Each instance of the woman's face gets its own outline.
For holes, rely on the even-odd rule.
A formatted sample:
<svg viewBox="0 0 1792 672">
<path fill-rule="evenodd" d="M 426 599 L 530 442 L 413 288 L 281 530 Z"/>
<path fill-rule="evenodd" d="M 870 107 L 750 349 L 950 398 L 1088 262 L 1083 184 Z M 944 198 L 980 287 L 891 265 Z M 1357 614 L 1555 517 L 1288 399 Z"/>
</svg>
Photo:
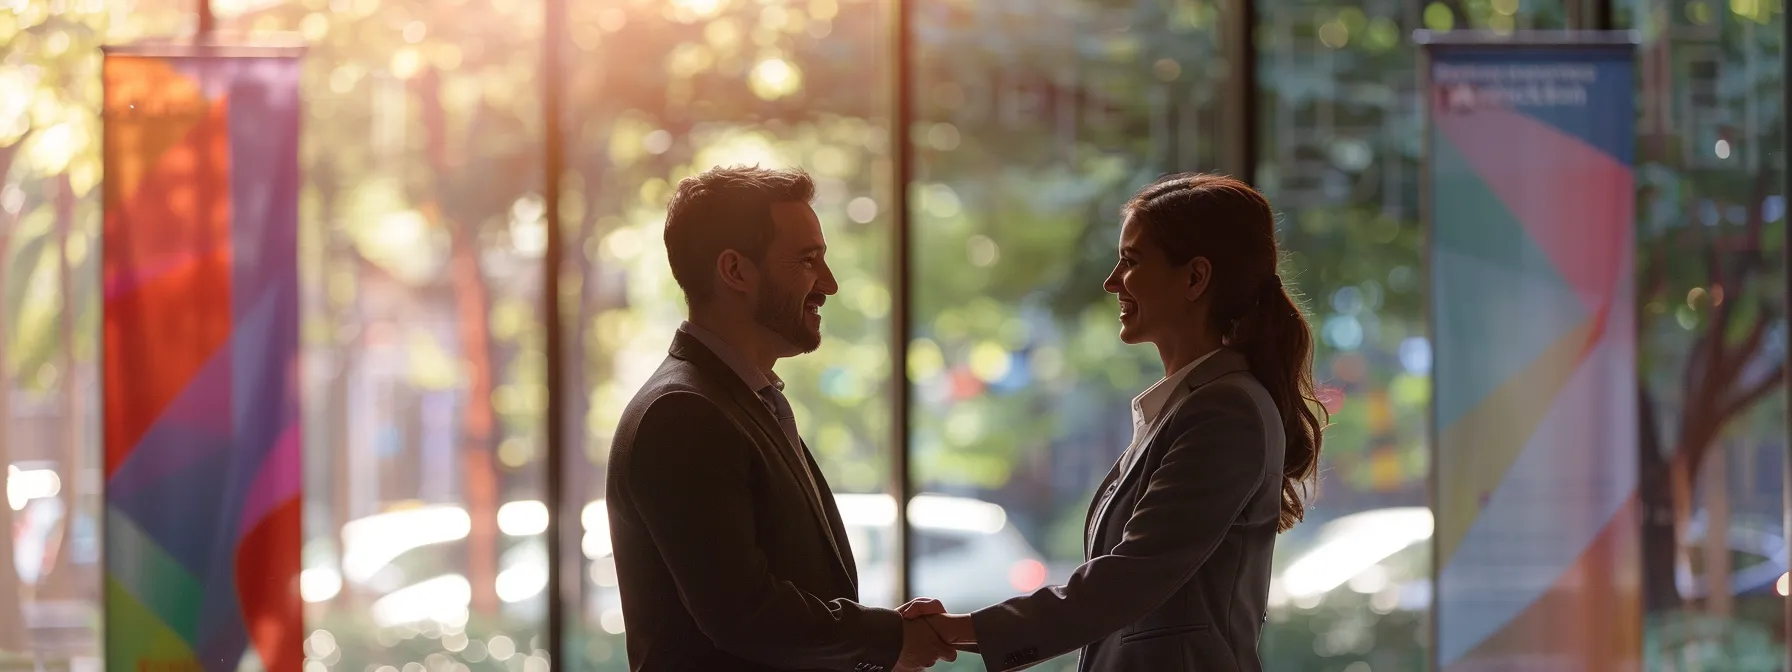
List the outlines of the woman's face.
<svg viewBox="0 0 1792 672">
<path fill-rule="evenodd" d="M 1209 266 L 1206 259 L 1197 258 L 1188 263 L 1172 266 L 1161 250 L 1143 237 L 1143 225 L 1129 215 L 1122 226 L 1116 267 L 1104 283 L 1104 288 L 1117 296 L 1120 306 L 1121 340 L 1127 344 L 1161 343 L 1165 337 L 1189 328 L 1197 317 L 1197 304 L 1207 285 Z"/>
</svg>

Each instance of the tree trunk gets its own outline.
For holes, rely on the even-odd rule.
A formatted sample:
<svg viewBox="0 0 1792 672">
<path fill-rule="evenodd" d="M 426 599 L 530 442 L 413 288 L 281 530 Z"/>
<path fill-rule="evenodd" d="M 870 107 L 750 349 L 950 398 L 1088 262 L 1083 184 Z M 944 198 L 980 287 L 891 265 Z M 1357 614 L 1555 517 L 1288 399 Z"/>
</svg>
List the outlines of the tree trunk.
<svg viewBox="0 0 1792 672">
<path fill-rule="evenodd" d="M 494 388 L 493 351 L 490 334 L 490 295 L 479 261 L 476 223 L 449 216 L 441 205 L 450 188 L 446 177 L 454 171 L 447 157 L 445 112 L 440 99 L 440 76 L 432 67 L 422 70 L 416 82 L 427 155 L 434 177 L 435 192 L 424 208 L 427 218 L 450 233 L 450 284 L 455 301 L 462 353 L 467 370 L 467 393 L 462 419 L 462 456 L 466 504 L 471 523 L 467 546 L 473 613 L 495 614 L 498 606 L 495 583 L 497 573 L 498 533 L 496 522 L 499 488 L 493 445 L 496 433 L 492 394 Z"/>
<path fill-rule="evenodd" d="M 353 317 L 358 314 L 351 299 L 349 305 L 335 306 L 327 290 L 321 299 L 331 323 L 330 336 L 333 369 L 330 375 L 326 404 L 329 497 L 331 504 L 330 533 L 338 545 L 342 544 L 341 531 L 351 519 L 353 501 L 349 451 L 352 445 L 349 400 L 351 396 L 350 384 L 359 352 L 355 346 L 358 336 L 344 337 L 345 326 L 353 323 L 352 333 L 359 335 L 361 324 Z M 334 174 L 323 174 L 321 169 L 314 173 L 319 189 L 322 212 L 328 213 L 322 234 L 326 241 L 323 275 L 326 279 L 336 272 L 359 274 L 361 266 L 355 249 L 337 225 L 338 190 Z M 357 591 L 345 582 L 336 600 L 348 599 Z M 338 551 L 334 568 L 340 575 L 342 554 Z M 319 167 L 329 165 L 320 161 Z"/>
<path fill-rule="evenodd" d="M 607 455 L 607 446 L 590 446 L 589 414 L 592 388 L 588 381 L 608 379 L 611 375 L 607 361 L 593 358 L 587 344 L 591 324 L 602 310 L 614 306 L 599 274 L 603 269 L 585 252 L 591 240 L 601 240 L 608 232 L 599 229 L 601 199 L 606 181 L 608 156 L 589 162 L 583 172 L 583 191 L 587 205 L 578 227 L 578 235 L 570 238 L 563 249 L 573 262 L 580 284 L 577 294 L 578 308 L 572 324 L 572 334 L 562 343 L 566 349 L 564 361 L 572 368 L 566 378 L 565 437 L 569 449 L 576 447 L 581 461 L 577 465 L 578 471 L 589 471 L 595 461 L 592 450 Z M 567 491 L 588 499 L 603 497 L 604 478 L 583 478 L 579 480 L 587 486 Z M 608 147 L 607 136 L 595 146 Z"/>
<path fill-rule="evenodd" d="M 1643 386 L 1639 384 L 1639 497 L 1642 509 L 1642 550 L 1644 603 L 1646 612 L 1652 614 L 1676 611 L 1682 605 L 1675 578 L 1677 539 L 1673 496 L 1670 490 L 1668 461 L 1663 454 L 1653 398 Z"/>
<path fill-rule="evenodd" d="M 1734 599 L 1731 591 L 1732 571 L 1729 541 L 1730 512 L 1728 486 L 1729 474 L 1726 445 L 1720 442 L 1707 452 L 1706 462 L 1701 471 L 1703 491 L 1706 505 L 1707 522 L 1703 546 L 1703 571 L 1706 589 L 1705 614 L 1729 618 L 1734 612 Z"/>
<path fill-rule="evenodd" d="M 9 505 L 0 505 L 0 651 L 21 652 L 28 650 L 28 642 L 22 611 L 20 584 L 14 560 L 13 511 Z M 9 443 L 12 418 L 10 399 L 13 383 L 6 345 L 10 331 L 5 310 L 0 309 L 0 468 L 8 468 L 8 478 L 12 462 Z M 11 238 L 19 217 L 0 211 L 0 257 L 0 297 L 5 297 Z M 23 142 L 22 140 L 0 150 L 0 185 L 4 185 L 12 159 Z"/>
<path fill-rule="evenodd" d="M 59 385 L 62 399 L 60 431 L 61 459 L 58 471 L 61 479 L 61 499 L 64 513 L 52 546 L 54 557 L 41 583 L 40 596 L 52 599 L 76 599 L 86 596 L 82 578 L 70 565 L 69 549 L 74 521 L 83 503 L 81 486 L 86 463 L 81 433 L 82 418 L 80 405 L 81 381 L 76 354 L 78 297 L 74 296 L 72 279 L 73 271 L 69 262 L 69 243 L 75 223 L 74 211 L 76 200 L 66 171 L 57 178 L 55 204 L 58 259 L 58 283 L 61 302 Z"/>
<path fill-rule="evenodd" d="M 568 336 L 562 342 L 562 361 L 567 367 L 562 380 L 563 389 L 558 391 L 566 401 L 563 409 L 562 426 L 563 450 L 571 451 L 566 462 L 569 474 L 548 477 L 567 479 L 563 491 L 569 494 L 569 499 L 582 502 L 581 497 L 589 499 L 600 497 L 603 493 L 587 491 L 591 480 L 583 474 L 591 468 L 592 463 L 588 445 L 590 392 L 585 342 L 588 336 L 588 325 L 594 318 L 600 297 L 592 296 L 595 267 L 583 252 L 586 242 L 594 236 L 595 218 L 588 214 L 580 224 L 576 236 L 569 236 L 563 250 L 568 250 L 580 285 L 576 293 L 577 309 L 572 318 Z M 552 263 L 563 260 L 548 260 Z"/>
<path fill-rule="evenodd" d="M 498 603 L 495 588 L 497 557 L 497 536 L 496 517 L 498 490 L 492 445 L 495 434 L 495 420 L 492 407 L 493 377 L 489 323 L 489 299 L 486 286 L 478 261 L 476 244 L 465 226 L 449 225 L 455 232 L 451 237 L 451 272 L 468 383 L 462 427 L 462 454 L 466 491 L 466 506 L 472 521 L 468 541 L 468 566 L 473 598 L 472 611 L 483 614 L 495 613 Z"/>
<path fill-rule="evenodd" d="M 13 510 L 10 505 L 0 505 L 0 651 L 23 652 L 27 647 L 22 611 L 20 584 L 14 560 Z M 0 420 L 7 421 L 0 424 L 0 463 L 9 467 L 12 463 L 9 443 L 12 414 L 10 399 L 13 383 L 4 336 L 9 329 L 4 311 L 0 311 Z M 9 223 L 7 231 L 0 231 L 0 295 L 4 295 L 7 266 L 5 255 L 9 248 L 11 233 Z"/>
<path fill-rule="evenodd" d="M 351 483 L 348 452 L 351 445 L 350 425 L 348 421 L 350 390 L 349 386 L 350 374 L 353 370 L 353 349 L 347 344 L 338 342 L 335 347 L 334 370 L 328 383 L 329 395 L 325 402 L 329 441 L 326 445 L 329 453 L 328 478 L 331 507 L 330 521 L 332 526 L 329 533 L 339 548 L 333 569 L 341 574 L 342 541 L 341 532 L 351 517 Z M 343 599 L 357 591 L 345 582 L 336 599 Z"/>
<path fill-rule="evenodd" d="M 1668 470 L 1674 529 L 1676 533 L 1674 541 L 1674 570 L 1677 575 L 1690 574 L 1692 569 L 1690 552 L 1685 538 L 1680 536 L 1689 529 L 1693 513 L 1693 500 L 1694 494 L 1693 481 L 1695 469 L 1688 453 L 1689 445 L 1681 444 L 1668 459 Z"/>
</svg>

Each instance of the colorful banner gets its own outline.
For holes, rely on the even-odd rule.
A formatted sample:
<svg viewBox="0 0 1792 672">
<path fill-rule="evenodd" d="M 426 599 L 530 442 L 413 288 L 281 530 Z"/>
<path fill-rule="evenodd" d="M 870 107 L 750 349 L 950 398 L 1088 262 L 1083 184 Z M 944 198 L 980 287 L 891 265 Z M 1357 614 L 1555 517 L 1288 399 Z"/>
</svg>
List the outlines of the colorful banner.
<svg viewBox="0 0 1792 672">
<path fill-rule="evenodd" d="M 299 277 L 297 264 L 299 96 L 300 55 L 293 49 L 230 49 L 143 45 L 107 50 L 104 65 L 103 381 L 105 484 L 106 669 L 133 672 L 234 672 L 246 658 L 272 672 L 299 672 L 303 664 L 300 571 Z"/>
<path fill-rule="evenodd" d="M 1634 49 L 1627 34 L 1557 35 L 1571 43 L 1515 38 L 1421 37 L 1427 48 L 1429 259 L 1434 346 L 1435 669 L 1453 672 L 1504 670 L 1592 672 L 1641 669 L 1640 536 L 1637 499 L 1637 390 L 1633 244 Z"/>
</svg>

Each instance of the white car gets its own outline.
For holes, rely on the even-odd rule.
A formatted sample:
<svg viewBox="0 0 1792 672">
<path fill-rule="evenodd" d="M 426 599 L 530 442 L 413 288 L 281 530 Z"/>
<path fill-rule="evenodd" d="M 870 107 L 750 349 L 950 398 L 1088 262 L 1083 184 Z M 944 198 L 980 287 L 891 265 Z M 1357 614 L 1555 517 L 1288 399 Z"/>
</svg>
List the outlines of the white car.
<svg viewBox="0 0 1792 672">
<path fill-rule="evenodd" d="M 970 498 L 925 494 L 914 496 L 909 505 L 912 593 L 939 599 L 950 609 L 963 612 L 987 606 L 1046 585 L 1049 576 L 1042 557 L 1008 521 L 1004 510 L 998 505 Z M 859 569 L 861 598 L 866 605 L 895 606 L 895 558 L 894 497 L 880 494 L 845 494 L 836 496 Z"/>
<path fill-rule="evenodd" d="M 924 494 L 912 498 L 909 508 L 913 593 L 940 599 L 951 609 L 965 612 L 1043 587 L 1050 579 L 1045 561 L 1008 520 L 1001 506 L 971 498 Z M 328 565 L 307 571 L 307 600 L 329 600 L 344 584 L 369 588 L 381 596 L 373 606 L 377 620 L 396 623 L 423 614 L 463 610 L 470 594 L 462 575 L 452 572 L 428 578 L 452 567 L 415 567 L 411 573 L 393 566 L 400 557 L 428 547 L 441 557 L 441 546 L 462 543 L 471 526 L 466 511 L 458 505 L 411 506 L 353 521 L 343 529 L 344 551 L 338 576 Z M 872 605 L 895 606 L 895 499 L 887 494 L 841 494 L 835 496 L 859 567 L 861 602 Z M 507 503 L 499 512 L 500 530 L 519 541 L 500 558 L 498 593 L 507 608 L 526 616 L 545 592 L 545 557 L 540 539 L 547 511 L 538 501 L 519 501 Z M 602 499 L 589 502 L 580 513 L 584 533 L 579 548 L 592 563 L 586 576 L 586 617 L 613 633 L 623 632 L 605 505 Z"/>
</svg>

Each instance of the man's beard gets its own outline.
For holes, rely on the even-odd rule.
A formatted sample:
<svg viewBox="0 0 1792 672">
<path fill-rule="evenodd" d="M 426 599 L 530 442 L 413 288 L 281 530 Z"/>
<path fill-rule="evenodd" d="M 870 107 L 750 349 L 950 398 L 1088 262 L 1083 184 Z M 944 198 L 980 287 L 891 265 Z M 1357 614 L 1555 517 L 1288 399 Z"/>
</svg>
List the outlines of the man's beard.
<svg viewBox="0 0 1792 672">
<path fill-rule="evenodd" d="M 784 287 L 768 282 L 764 287 L 767 291 L 757 300 L 754 311 L 754 320 L 760 325 L 777 334 L 802 353 L 812 352 L 819 347 L 821 340 L 819 328 L 811 329 L 807 322 L 808 311 L 804 307 L 805 292 L 787 291 Z"/>
</svg>

